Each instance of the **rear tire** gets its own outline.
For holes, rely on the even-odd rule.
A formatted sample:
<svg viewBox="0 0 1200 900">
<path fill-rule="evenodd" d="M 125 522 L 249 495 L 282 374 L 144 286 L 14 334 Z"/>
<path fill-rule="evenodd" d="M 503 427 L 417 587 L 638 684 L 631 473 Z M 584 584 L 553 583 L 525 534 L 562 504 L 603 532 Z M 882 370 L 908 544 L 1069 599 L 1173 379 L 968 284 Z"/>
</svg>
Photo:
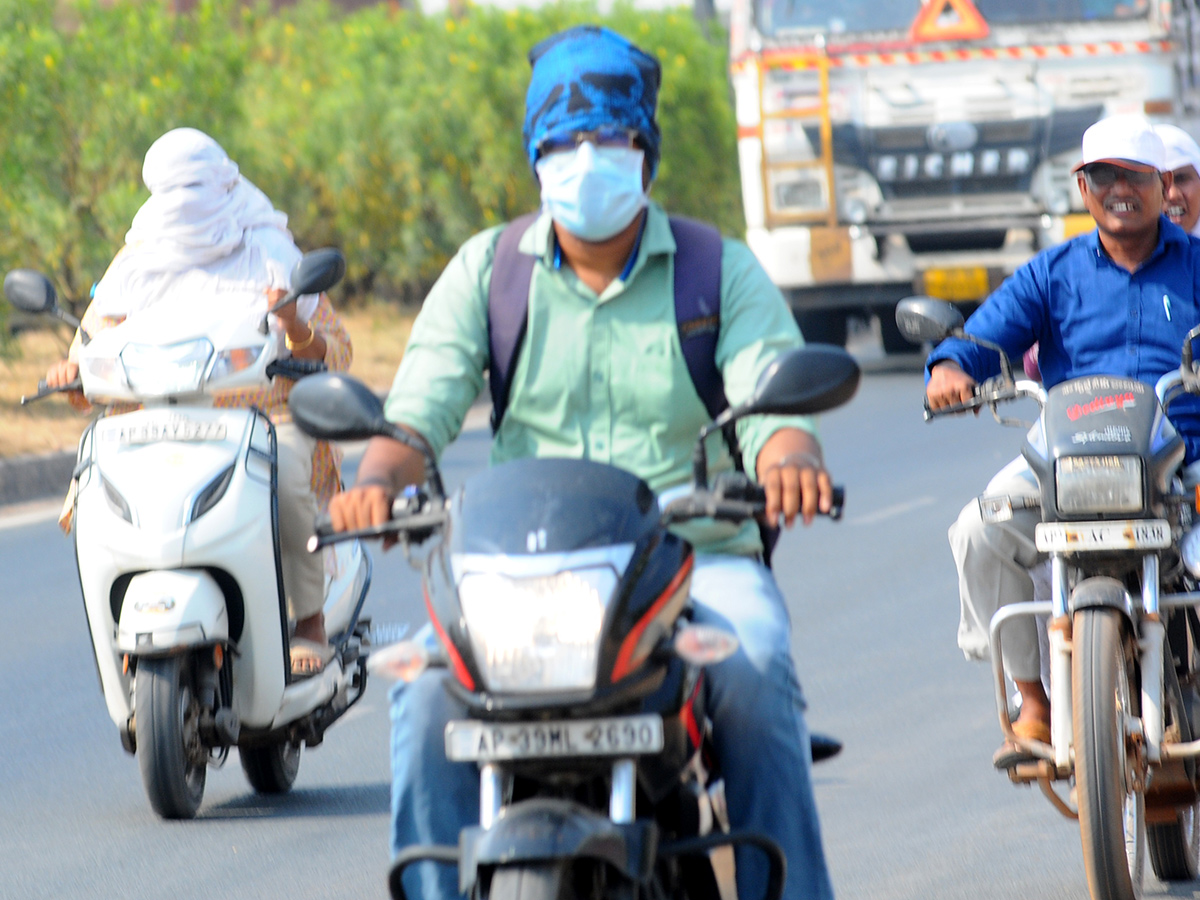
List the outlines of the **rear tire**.
<svg viewBox="0 0 1200 900">
<path fill-rule="evenodd" d="M 243 771 L 249 783 L 256 792 L 262 794 L 282 794 L 288 792 L 294 784 L 299 769 L 302 746 L 287 740 L 274 744 L 251 747 L 239 748 L 239 755 Z"/>
<path fill-rule="evenodd" d="M 1200 802 L 1176 812 L 1176 823 L 1152 825 L 1147 828 L 1147 839 L 1152 867 L 1157 877 L 1163 881 L 1182 881 L 1195 880 L 1200 874 Z"/>
<path fill-rule="evenodd" d="M 152 808 L 165 819 L 189 819 L 194 817 L 202 800 L 206 781 L 208 750 L 202 745 L 199 732 L 200 704 L 196 697 L 187 656 L 175 655 L 167 658 L 140 658 L 135 678 L 135 711 L 137 756 L 144 786 Z"/>
<path fill-rule="evenodd" d="M 1123 616 L 1112 609 L 1084 609 L 1074 614 L 1072 663 L 1075 770 L 1081 837 L 1085 869 L 1091 900 L 1135 900 L 1141 893 L 1145 854 L 1145 823 L 1144 796 L 1134 785 L 1133 761 L 1130 757 L 1126 720 L 1139 715 L 1129 677 L 1132 666 L 1131 648 Z"/>
<path fill-rule="evenodd" d="M 844 347 L 848 336 L 848 326 L 847 315 L 843 310 L 820 310 L 796 311 L 794 315 L 805 341 L 809 343 L 823 343 Z"/>
<path fill-rule="evenodd" d="M 880 322 L 881 344 L 886 355 L 894 355 L 918 353 L 922 351 L 922 346 L 909 341 L 902 333 L 896 321 L 895 314 L 895 305 L 876 310 Z"/>
</svg>

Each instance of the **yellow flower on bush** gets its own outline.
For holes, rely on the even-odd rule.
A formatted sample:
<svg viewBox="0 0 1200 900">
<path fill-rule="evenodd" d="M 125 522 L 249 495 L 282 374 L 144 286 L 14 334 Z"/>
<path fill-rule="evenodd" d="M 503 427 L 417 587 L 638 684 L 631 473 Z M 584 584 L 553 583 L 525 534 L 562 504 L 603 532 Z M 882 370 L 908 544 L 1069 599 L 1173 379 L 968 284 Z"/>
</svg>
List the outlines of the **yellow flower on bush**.
<svg viewBox="0 0 1200 900">
<path fill-rule="evenodd" d="M 44 64 L 47 69 L 53 71 L 56 66 L 56 61 L 52 55 L 48 54 L 44 58 Z"/>
</svg>

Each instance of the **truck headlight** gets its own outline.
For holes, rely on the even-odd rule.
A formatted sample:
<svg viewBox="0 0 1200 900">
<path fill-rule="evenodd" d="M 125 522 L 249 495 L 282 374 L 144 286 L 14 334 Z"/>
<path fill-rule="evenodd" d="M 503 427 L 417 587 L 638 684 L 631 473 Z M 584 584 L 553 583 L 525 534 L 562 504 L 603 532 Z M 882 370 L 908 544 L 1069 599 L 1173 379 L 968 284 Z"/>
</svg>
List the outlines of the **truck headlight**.
<svg viewBox="0 0 1200 900">
<path fill-rule="evenodd" d="M 494 573 L 471 573 L 464 576 L 459 586 L 459 596 L 475 659 L 490 690 L 519 693 L 547 690 L 590 690 L 595 686 L 597 661 L 605 609 L 618 581 L 614 570 L 606 566 L 564 571 L 553 575 L 518 578 Z"/>
<path fill-rule="evenodd" d="M 1132 456 L 1068 456 L 1056 460 L 1056 490 L 1057 506 L 1060 512 L 1071 514 L 1108 513 L 1137 513 L 1143 508 L 1142 466 L 1140 458 Z"/>
</svg>

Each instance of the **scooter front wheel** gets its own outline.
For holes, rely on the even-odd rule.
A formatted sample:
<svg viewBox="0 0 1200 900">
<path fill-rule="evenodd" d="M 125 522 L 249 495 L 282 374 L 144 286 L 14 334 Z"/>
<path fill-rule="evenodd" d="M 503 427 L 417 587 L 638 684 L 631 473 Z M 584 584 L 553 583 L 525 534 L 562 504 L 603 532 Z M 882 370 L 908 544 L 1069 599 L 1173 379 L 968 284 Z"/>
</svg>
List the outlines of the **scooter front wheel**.
<svg viewBox="0 0 1200 900">
<path fill-rule="evenodd" d="M 199 724 L 201 710 L 194 688 L 190 660 L 185 654 L 158 658 L 143 658 L 138 661 L 135 683 L 135 712 L 137 756 L 144 786 L 152 807 L 160 816 L 170 819 L 189 819 L 194 817 L 202 800 L 206 779 L 208 752 L 201 742 Z"/>
<path fill-rule="evenodd" d="M 289 741 L 260 746 L 239 748 L 239 756 L 243 770 L 251 786 L 257 793 L 268 794 L 282 794 L 290 790 L 297 776 L 299 767 L 302 748 L 300 744 Z"/>
<path fill-rule="evenodd" d="M 1130 688 L 1134 646 L 1123 616 L 1112 609 L 1084 609 L 1076 613 L 1073 620 L 1072 689 L 1076 784 L 1084 864 L 1092 900 L 1134 900 L 1141 895 L 1146 845 L 1144 797 L 1135 768 L 1130 727 L 1138 717 L 1138 693 Z"/>
</svg>

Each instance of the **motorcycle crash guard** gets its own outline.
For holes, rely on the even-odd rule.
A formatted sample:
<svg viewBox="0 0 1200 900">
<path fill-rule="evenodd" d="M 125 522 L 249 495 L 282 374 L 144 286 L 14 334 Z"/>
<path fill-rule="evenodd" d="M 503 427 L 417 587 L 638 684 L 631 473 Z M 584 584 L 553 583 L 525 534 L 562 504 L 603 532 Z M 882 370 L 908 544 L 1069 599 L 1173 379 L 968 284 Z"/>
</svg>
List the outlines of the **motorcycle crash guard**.
<svg viewBox="0 0 1200 900">
<path fill-rule="evenodd" d="M 488 830 L 475 826 L 462 830 L 459 848 L 436 846 L 410 846 L 396 856 L 388 879 L 392 898 L 405 898 L 400 876 L 409 865 L 426 860 L 450 864 L 458 862 L 461 894 L 471 896 L 481 868 L 537 861 L 583 858 L 605 862 L 633 881 L 644 882 L 651 876 L 658 840 L 658 828 L 649 820 L 620 825 L 572 801 L 545 798 L 536 798 L 512 805 Z"/>
</svg>

